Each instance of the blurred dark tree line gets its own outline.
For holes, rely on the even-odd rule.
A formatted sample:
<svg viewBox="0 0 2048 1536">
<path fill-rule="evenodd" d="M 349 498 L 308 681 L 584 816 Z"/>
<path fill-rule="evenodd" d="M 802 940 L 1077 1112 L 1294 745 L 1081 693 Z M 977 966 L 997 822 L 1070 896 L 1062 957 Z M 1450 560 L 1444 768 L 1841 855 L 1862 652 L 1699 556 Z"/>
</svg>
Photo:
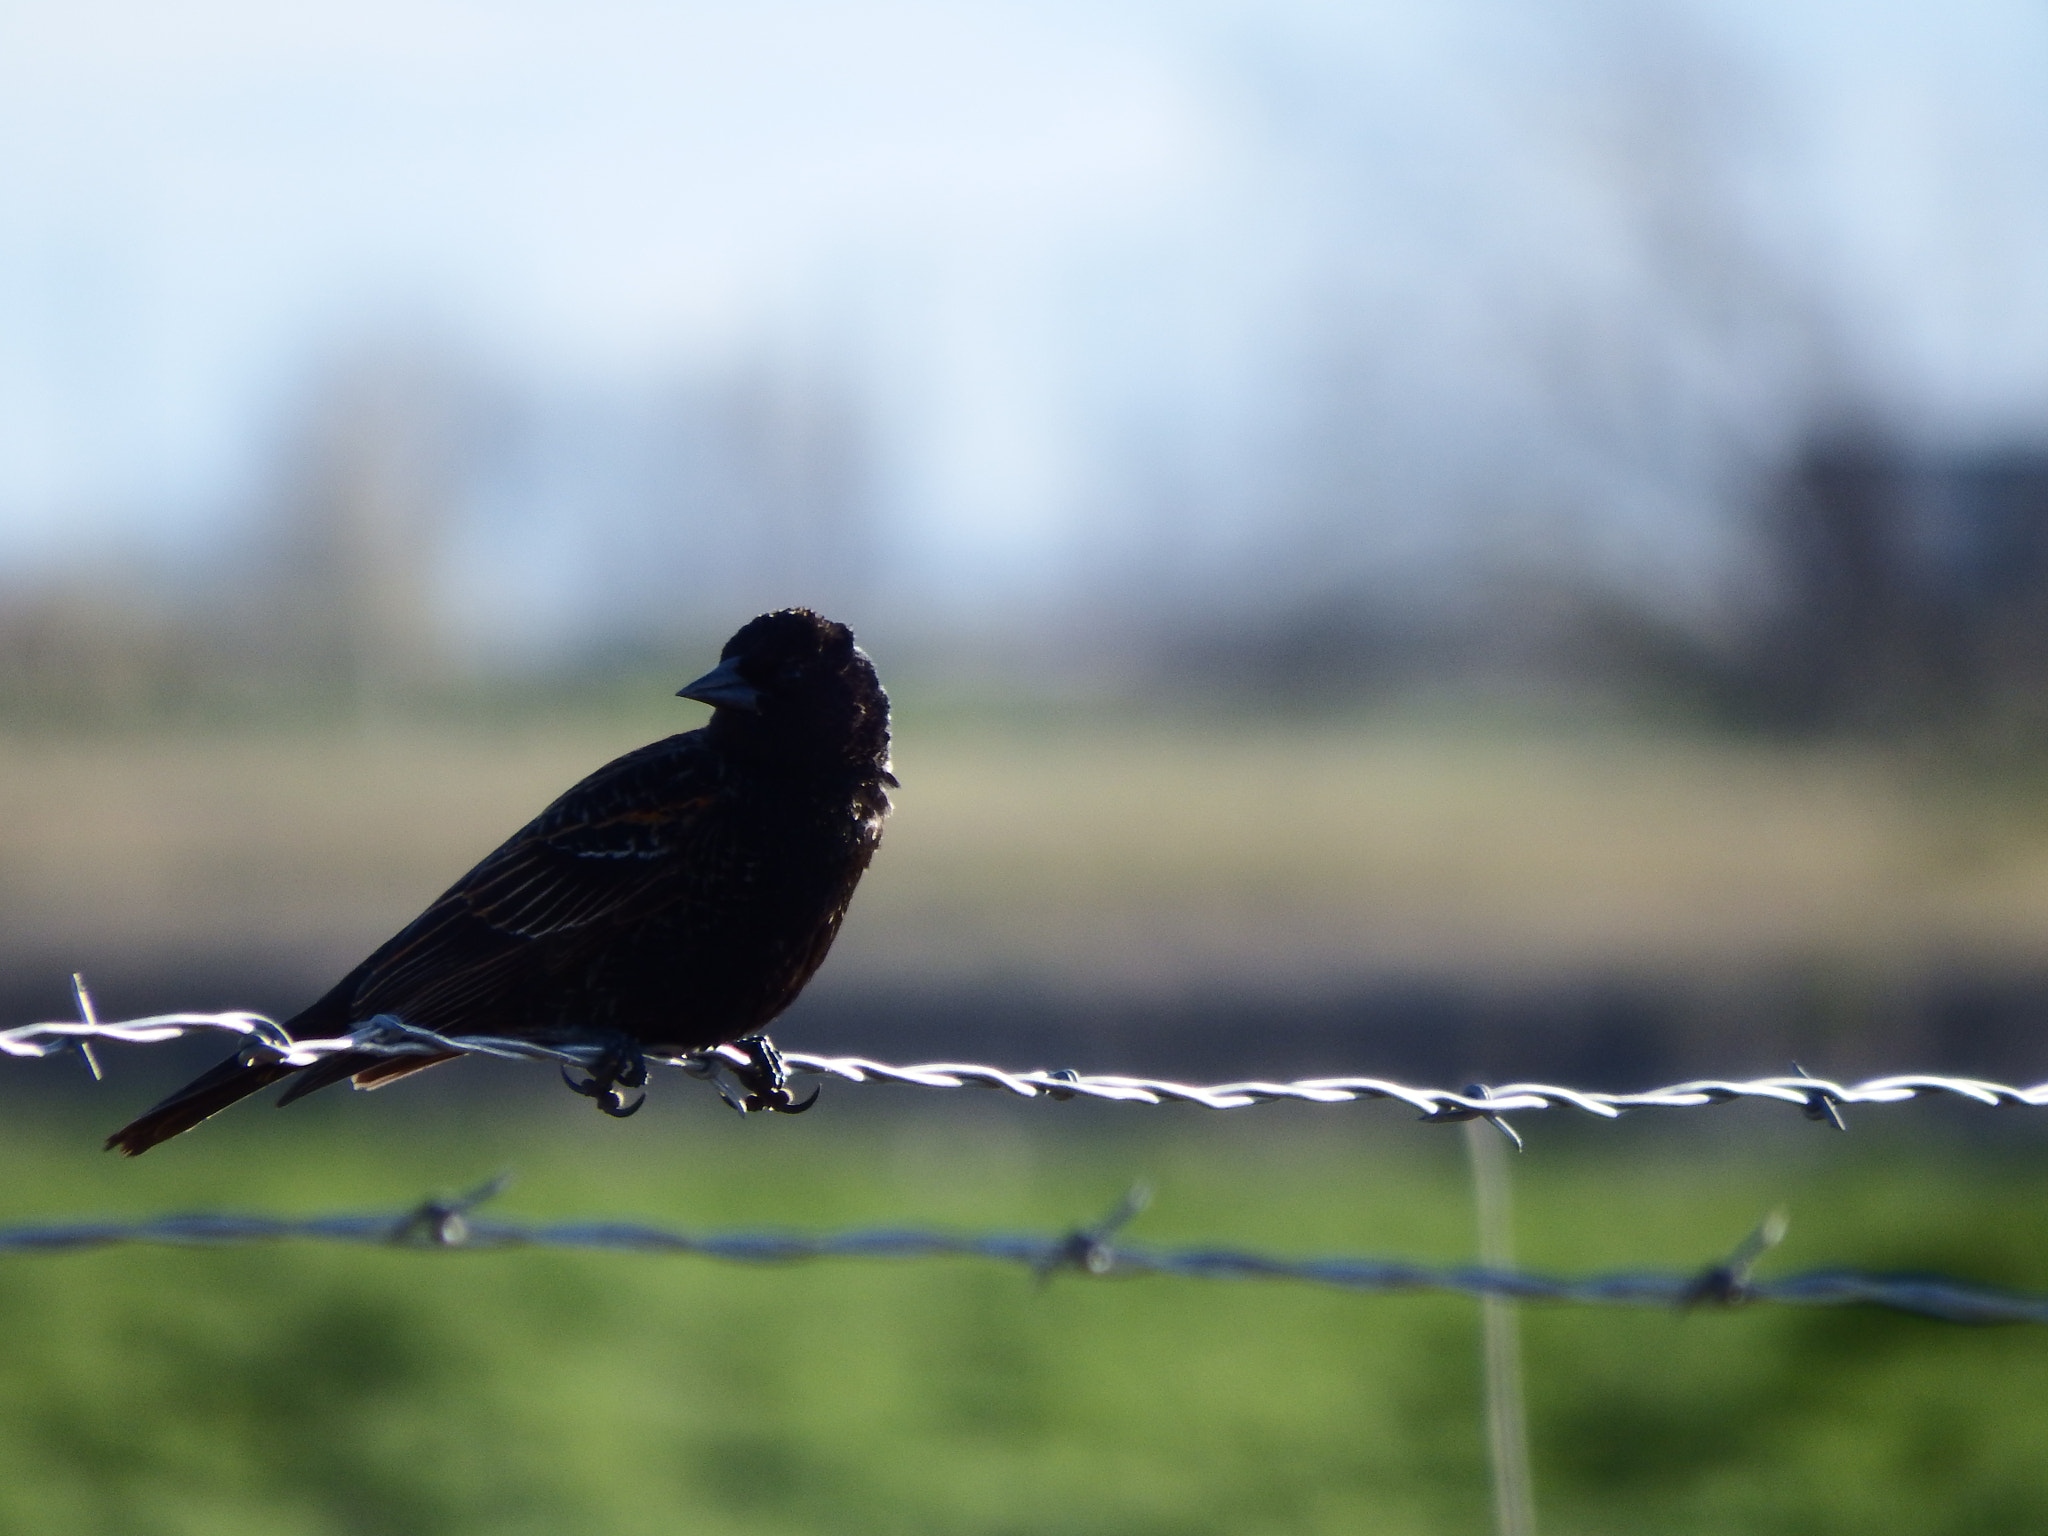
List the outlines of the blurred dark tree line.
<svg viewBox="0 0 2048 1536">
<path fill-rule="evenodd" d="M 1906 727 L 1983 716 L 2034 726 L 2048 724 L 2048 451 L 2020 446 L 1935 454 L 1912 452 L 1877 434 L 1820 439 L 1808 445 L 1777 486 L 1763 532 L 1776 589 L 1754 636 L 1742 678 L 1764 716 L 1798 726 Z"/>
<path fill-rule="evenodd" d="M 176 570 L 135 560 L 0 589 L 0 710 L 14 717 L 124 720 L 222 705 L 346 718 L 445 696 L 490 672 L 487 658 L 458 634 L 461 586 L 492 587 L 500 535 L 541 519 L 575 531 L 534 591 L 579 584 L 593 621 L 545 654 L 559 676 L 584 676 L 715 639 L 739 612 L 804 600 L 916 637 L 919 625 L 886 603 L 892 580 L 877 486 L 878 437 L 851 384 L 815 367 L 750 365 L 617 399 L 553 404 L 515 397 L 427 349 L 382 348 L 345 360 L 309 388 L 235 546 Z M 1009 616 L 1013 670 L 1094 685 L 1106 669 L 1131 681 L 1321 709 L 1391 692 L 1587 690 L 1637 703 L 1674 700 L 1733 727 L 1896 734 L 1989 727 L 2025 742 L 2048 739 L 2048 450 L 2022 440 L 1975 448 L 1918 447 L 1904 432 L 1814 429 L 1774 453 L 1722 442 L 1713 519 L 1745 555 L 1715 602 L 1689 610 L 1668 590 L 1627 590 L 1597 573 L 1598 549 L 1516 561 L 1476 546 L 1464 563 L 1396 581 L 1366 576 L 1329 538 L 1264 577 L 1123 569 L 1069 604 Z M 1371 487 L 1355 476 L 1330 519 L 1371 522 Z M 924 659 L 943 669 L 947 638 L 923 626 Z M 1070 635 L 1072 655 L 1051 655 L 1029 630 Z M 891 651 L 898 677 L 918 672 L 917 644 Z M 516 624 L 543 605 L 493 593 Z M 1293 524 L 1278 507 L 1274 544 Z"/>
<path fill-rule="evenodd" d="M 2019 742 L 2048 737 L 2048 450 L 2025 443 L 1930 451 L 1875 431 L 1816 433 L 1775 473 L 1765 476 L 1749 514 L 1750 566 L 1712 626 L 1686 625 L 1646 605 L 1610 595 L 1581 596 L 1564 627 L 1563 655 L 1588 674 L 1633 691 L 1648 689 L 1679 697 L 1728 724 L 1808 733 L 1909 734 L 1988 731 Z"/>
</svg>

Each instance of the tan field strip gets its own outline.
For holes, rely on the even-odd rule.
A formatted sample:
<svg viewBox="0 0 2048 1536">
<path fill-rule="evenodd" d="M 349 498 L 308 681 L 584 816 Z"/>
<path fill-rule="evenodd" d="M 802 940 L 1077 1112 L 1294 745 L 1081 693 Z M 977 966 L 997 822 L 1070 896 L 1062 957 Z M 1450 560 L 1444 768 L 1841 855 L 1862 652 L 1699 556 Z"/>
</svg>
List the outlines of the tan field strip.
<svg viewBox="0 0 2048 1536">
<path fill-rule="evenodd" d="M 899 732 L 900 808 L 832 967 L 842 978 L 955 981 L 1026 975 L 1070 984 L 1339 977 L 1400 970 L 1735 966 L 1811 957 L 1891 967 L 1945 959 L 2024 964 L 2048 951 L 2048 816 L 2017 789 L 1967 791 L 1881 755 L 1630 737 L 1459 733 L 1412 726 L 1231 729 L 1095 723 L 1056 733 L 915 727 Z M 0 955 L 279 952 L 338 965 L 390 931 L 553 794 L 648 730 L 582 719 L 488 730 L 404 727 L 333 734 L 18 736 L 0 741 Z"/>
</svg>

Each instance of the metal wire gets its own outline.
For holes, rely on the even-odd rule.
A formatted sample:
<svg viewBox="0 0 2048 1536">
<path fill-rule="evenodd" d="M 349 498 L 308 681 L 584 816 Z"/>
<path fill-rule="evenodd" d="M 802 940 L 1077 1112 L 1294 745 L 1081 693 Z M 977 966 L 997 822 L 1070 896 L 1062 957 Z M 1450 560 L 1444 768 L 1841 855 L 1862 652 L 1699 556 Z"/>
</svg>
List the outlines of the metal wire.
<svg viewBox="0 0 2048 1536">
<path fill-rule="evenodd" d="M 0 1255 L 145 1244 L 212 1248 L 301 1239 L 359 1245 L 496 1249 L 526 1247 L 691 1255 L 758 1265 L 855 1258 L 907 1260 L 971 1256 L 1024 1266 L 1042 1277 L 1065 1269 L 1093 1276 L 1167 1275 L 1193 1279 L 1288 1280 L 1371 1294 L 1430 1292 L 1579 1305 L 1686 1307 L 1764 1303 L 1803 1306 L 1867 1305 L 1949 1322 L 2048 1324 L 2048 1295 L 2009 1292 L 1939 1275 L 1890 1275 L 1851 1269 L 1815 1270 L 1771 1280 L 1752 1280 L 1750 1270 L 1783 1234 L 1782 1217 L 1769 1218 L 1728 1260 L 1696 1273 L 1636 1271 L 1572 1278 L 1487 1266 L 1443 1266 L 1355 1257 L 1296 1259 L 1228 1247 L 1158 1248 L 1118 1244 L 1116 1234 L 1146 1203 L 1139 1189 L 1103 1220 L 1055 1238 L 888 1228 L 823 1235 L 764 1232 L 690 1233 L 630 1222 L 527 1223 L 474 1217 L 471 1210 L 503 1187 L 500 1179 L 455 1201 L 430 1201 L 403 1213 L 292 1218 L 206 1213 L 126 1221 L 70 1222 L 0 1228 Z M 2048 1084 L 2030 1088 L 1934 1075 L 1893 1076 L 1848 1086 L 1805 1075 L 1744 1081 L 1696 1081 L 1636 1094 L 1607 1094 L 1539 1084 L 1433 1090 L 1362 1077 L 1192 1085 L 1156 1079 L 1049 1071 L 1013 1072 L 973 1063 L 896 1064 L 785 1051 L 788 1071 L 933 1088 L 983 1087 L 1023 1097 L 1233 1108 L 1274 1101 L 1329 1103 L 1384 1099 L 1406 1103 L 1436 1123 L 1488 1119 L 1514 1140 L 1504 1112 L 1568 1107 L 1607 1120 L 1638 1108 L 1690 1108 L 1750 1097 L 1796 1105 L 1811 1118 L 1842 1124 L 1838 1106 L 1894 1103 L 1940 1093 L 1985 1105 L 2048 1106 Z M 346 1036 L 293 1041 L 275 1021 L 251 1012 L 169 1014 L 118 1022 L 99 1021 L 81 978 L 73 977 L 82 1018 L 0 1030 L 0 1053 L 26 1059 L 77 1051 L 98 1076 L 90 1041 L 159 1044 L 195 1033 L 230 1033 L 287 1064 L 304 1066 L 345 1050 L 398 1055 L 456 1052 L 595 1068 L 606 1053 L 602 1044 L 544 1044 L 496 1036 L 442 1035 L 384 1015 Z M 744 1050 L 724 1048 L 661 1060 L 705 1079 L 751 1065 Z"/>
<path fill-rule="evenodd" d="M 882 1228 L 817 1235 L 771 1231 L 694 1233 L 634 1222 L 602 1220 L 539 1223 L 477 1217 L 472 1209 L 503 1185 L 499 1181 L 460 1200 L 430 1200 L 408 1211 L 299 1217 L 203 1213 L 135 1220 L 79 1221 L 0 1228 L 0 1254 L 23 1255 L 138 1245 L 213 1248 L 300 1241 L 379 1247 L 493 1250 L 532 1248 L 690 1256 L 762 1266 L 833 1260 L 920 1260 L 968 1256 L 1018 1266 L 1042 1278 L 1064 1271 L 1096 1278 L 1163 1276 L 1202 1280 L 1292 1281 L 1365 1294 L 1439 1293 L 1587 1306 L 1675 1308 L 1769 1304 L 1809 1307 L 1870 1306 L 1946 1322 L 2048 1324 L 2048 1295 L 2010 1292 L 1944 1276 L 1892 1275 L 1849 1269 L 1819 1269 L 1761 1281 L 1748 1275 L 1762 1245 L 1751 1239 L 1732 1259 L 1695 1273 L 1629 1271 L 1568 1278 L 1515 1269 L 1438 1265 L 1361 1257 L 1292 1258 L 1230 1247 L 1149 1247 L 1117 1242 L 1117 1231 L 1143 1202 L 1134 1196 L 1102 1222 L 1058 1236 Z"/>
<path fill-rule="evenodd" d="M 1161 1079 L 1052 1070 L 1010 1071 L 983 1064 L 946 1062 L 898 1066 L 862 1058 L 787 1051 L 781 1055 L 789 1072 L 940 1089 L 971 1087 L 998 1090 L 1023 1098 L 1092 1099 L 1139 1104 L 1181 1103 L 1220 1110 L 1281 1101 L 1326 1104 L 1382 1099 L 1407 1104 L 1433 1123 L 1488 1118 L 1513 1138 L 1505 1114 L 1567 1108 L 1601 1119 L 1614 1119 L 1632 1110 L 1694 1108 L 1749 1098 L 1797 1106 L 1810 1118 L 1842 1124 L 1841 1106 L 1897 1104 L 1925 1096 L 1947 1096 L 1986 1106 L 2048 1107 L 2048 1083 L 2023 1087 L 1976 1079 L 1927 1074 L 1902 1074 L 1846 1084 L 1804 1074 L 1744 1080 L 1696 1080 L 1634 1093 L 1605 1093 L 1544 1084 L 1470 1085 L 1460 1090 L 1410 1086 L 1379 1078 L 1356 1076 L 1193 1085 Z M 96 1020 L 80 983 L 82 1019 L 32 1024 L 0 1032 L 0 1052 L 25 1059 L 88 1049 L 92 1040 L 154 1045 L 204 1031 L 239 1035 L 289 1065 L 303 1066 L 343 1051 L 396 1055 L 456 1052 L 595 1068 L 608 1051 L 603 1044 L 549 1044 L 489 1035 L 443 1035 L 383 1014 L 346 1036 L 293 1041 L 274 1020 L 249 1012 L 163 1014 L 119 1023 Z M 744 1051 L 722 1046 L 706 1053 L 654 1059 L 708 1079 L 748 1063 Z"/>
</svg>

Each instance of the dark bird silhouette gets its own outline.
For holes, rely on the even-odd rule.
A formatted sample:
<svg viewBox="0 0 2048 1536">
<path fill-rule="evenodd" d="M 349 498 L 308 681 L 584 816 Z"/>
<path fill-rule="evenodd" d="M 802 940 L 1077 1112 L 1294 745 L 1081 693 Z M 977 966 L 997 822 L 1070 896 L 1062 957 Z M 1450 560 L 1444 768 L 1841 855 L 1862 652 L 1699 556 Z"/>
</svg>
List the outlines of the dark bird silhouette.
<svg viewBox="0 0 2048 1536">
<path fill-rule="evenodd" d="M 576 1087 L 617 1116 L 633 1112 L 618 1090 L 645 1082 L 644 1052 L 682 1053 L 750 1039 L 791 1004 L 825 957 L 882 833 L 890 774 L 887 694 L 848 629 L 801 608 L 756 617 L 728 641 L 716 668 L 678 692 L 715 708 L 708 725 L 626 753 L 570 789 L 284 1027 L 295 1039 L 338 1037 L 382 1014 L 446 1035 L 491 1034 L 550 1044 L 603 1045 L 605 1062 Z M 273 1083 L 297 1074 L 279 1105 L 346 1078 L 372 1088 L 454 1057 L 343 1052 L 302 1069 L 257 1045 L 239 1052 L 115 1133 L 106 1144 L 134 1156 Z M 760 1040 L 747 1106 L 797 1109 L 780 1083 L 779 1060 Z"/>
</svg>

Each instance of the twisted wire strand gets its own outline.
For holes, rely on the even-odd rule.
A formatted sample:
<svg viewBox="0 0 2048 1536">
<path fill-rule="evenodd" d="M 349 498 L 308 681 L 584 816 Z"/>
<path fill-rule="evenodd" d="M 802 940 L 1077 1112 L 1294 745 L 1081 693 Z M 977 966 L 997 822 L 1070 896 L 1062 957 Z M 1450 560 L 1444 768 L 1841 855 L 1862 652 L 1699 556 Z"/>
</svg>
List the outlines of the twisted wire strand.
<svg viewBox="0 0 2048 1536">
<path fill-rule="evenodd" d="M 1208 1280 L 1296 1281 L 1369 1294 L 1428 1292 L 1582 1305 L 1680 1307 L 1761 1303 L 1803 1306 L 1867 1305 L 1951 1323 L 2048 1323 L 2048 1296 L 2008 1291 L 1940 1275 L 1894 1275 L 1851 1269 L 1824 1269 L 1754 1281 L 1748 1270 L 1777 1237 L 1751 1238 L 1733 1259 L 1693 1274 L 1636 1270 L 1570 1279 L 1533 1272 L 1349 1257 L 1299 1259 L 1227 1247 L 1162 1248 L 1116 1244 L 1115 1232 L 1145 1204 L 1139 1191 L 1103 1222 L 1056 1237 L 881 1228 L 822 1235 L 769 1232 L 690 1233 L 618 1220 L 528 1223 L 473 1217 L 470 1210 L 502 1188 L 502 1179 L 456 1201 L 429 1201 L 405 1213 L 290 1218 L 210 1212 L 148 1219 L 0 1227 L 0 1255 L 138 1245 L 221 1247 L 296 1240 L 376 1246 L 500 1249 L 524 1247 L 691 1255 L 733 1262 L 777 1265 L 815 1260 L 974 1257 L 1024 1266 L 1042 1277 L 1066 1269 L 1097 1277 L 1159 1275 Z M 1012 1072 L 976 1063 L 897 1064 L 785 1051 L 791 1072 L 937 1088 L 982 1087 L 1020 1096 L 1232 1108 L 1277 1101 L 1332 1103 L 1385 1099 L 1406 1103 L 1430 1121 L 1493 1119 L 1509 1111 L 1568 1108 L 1609 1120 L 1637 1108 L 1688 1108 L 1752 1097 L 1796 1105 L 1812 1118 L 1837 1120 L 1837 1105 L 1888 1104 L 1940 1093 L 1984 1105 L 2048 1105 L 2048 1084 L 2030 1088 L 1918 1073 L 1843 1085 L 1805 1075 L 1742 1081 L 1700 1080 L 1635 1094 L 1602 1093 L 1538 1084 L 1434 1090 L 1363 1077 L 1192 1085 L 1157 1079 L 1051 1071 Z M 303 1066 L 344 1050 L 404 1055 L 447 1051 L 593 1067 L 605 1047 L 438 1033 L 384 1015 L 346 1036 L 293 1041 L 275 1021 L 251 1012 L 165 1014 L 130 1021 L 100 1022 L 80 982 L 81 1019 L 28 1025 L 0 1032 L 0 1054 L 37 1059 L 76 1050 L 98 1072 L 90 1041 L 153 1045 L 204 1032 L 232 1033 L 287 1064 Z M 749 1063 L 743 1050 L 724 1048 L 661 1060 L 703 1078 Z"/>
<path fill-rule="evenodd" d="M 0 1255 L 27 1255 L 138 1245 L 216 1248 L 298 1241 L 377 1247 L 501 1250 L 524 1248 L 677 1255 L 762 1266 L 853 1259 L 910 1261 L 970 1257 L 1023 1267 L 1041 1278 L 1066 1271 L 1096 1278 L 1167 1276 L 1195 1280 L 1292 1281 L 1370 1295 L 1436 1293 L 1582 1306 L 1661 1308 L 1771 1304 L 1807 1307 L 1869 1306 L 1945 1322 L 2048 1324 L 2048 1295 L 2007 1291 L 1941 1275 L 1894 1275 L 1850 1269 L 1819 1269 L 1753 1281 L 1743 1265 L 1717 1265 L 1697 1273 L 1626 1271 L 1571 1278 L 1526 1271 L 1354 1257 L 1294 1258 L 1229 1247 L 1157 1247 L 1119 1244 L 1101 1227 L 1057 1236 L 878 1228 L 815 1235 L 769 1231 L 688 1232 L 628 1221 L 591 1220 L 538 1223 L 475 1217 L 468 1202 L 430 1201 L 411 1211 L 302 1217 L 201 1213 L 128 1221 L 84 1221 L 0 1228 Z"/>
<path fill-rule="evenodd" d="M 1911 1073 L 1846 1084 L 1802 1074 L 1743 1080 L 1701 1079 L 1635 1093 L 1605 1093 L 1534 1082 L 1449 1089 L 1413 1086 L 1366 1076 L 1322 1077 L 1286 1082 L 1251 1080 L 1198 1086 L 1162 1079 L 1053 1070 L 1010 1071 L 984 1064 L 950 1062 L 898 1065 L 863 1058 L 784 1051 L 781 1058 L 789 1072 L 930 1088 L 977 1087 L 1025 1098 L 1088 1099 L 1145 1104 L 1181 1103 L 1220 1110 L 1281 1101 L 1326 1104 L 1382 1099 L 1407 1104 L 1428 1121 L 1458 1121 L 1532 1110 L 1568 1109 L 1606 1120 L 1637 1109 L 1695 1108 L 1749 1098 L 1797 1106 L 1811 1118 L 1839 1120 L 1837 1107 L 1901 1103 L 1926 1096 L 1947 1096 L 1986 1106 L 2048 1107 L 2048 1083 L 2024 1087 L 1971 1078 Z M 292 1040 L 277 1023 L 257 1013 L 172 1013 L 116 1023 L 87 1018 L 31 1024 L 0 1032 L 0 1053 L 22 1059 L 88 1051 L 91 1040 L 153 1045 L 206 1031 L 238 1035 L 289 1065 L 306 1066 L 335 1053 L 365 1051 L 393 1055 L 455 1052 L 594 1068 L 608 1051 L 604 1044 L 544 1043 L 498 1036 L 440 1034 L 383 1014 L 346 1036 Z M 731 1046 L 706 1052 L 653 1059 L 705 1078 L 748 1063 L 746 1053 Z"/>
</svg>

